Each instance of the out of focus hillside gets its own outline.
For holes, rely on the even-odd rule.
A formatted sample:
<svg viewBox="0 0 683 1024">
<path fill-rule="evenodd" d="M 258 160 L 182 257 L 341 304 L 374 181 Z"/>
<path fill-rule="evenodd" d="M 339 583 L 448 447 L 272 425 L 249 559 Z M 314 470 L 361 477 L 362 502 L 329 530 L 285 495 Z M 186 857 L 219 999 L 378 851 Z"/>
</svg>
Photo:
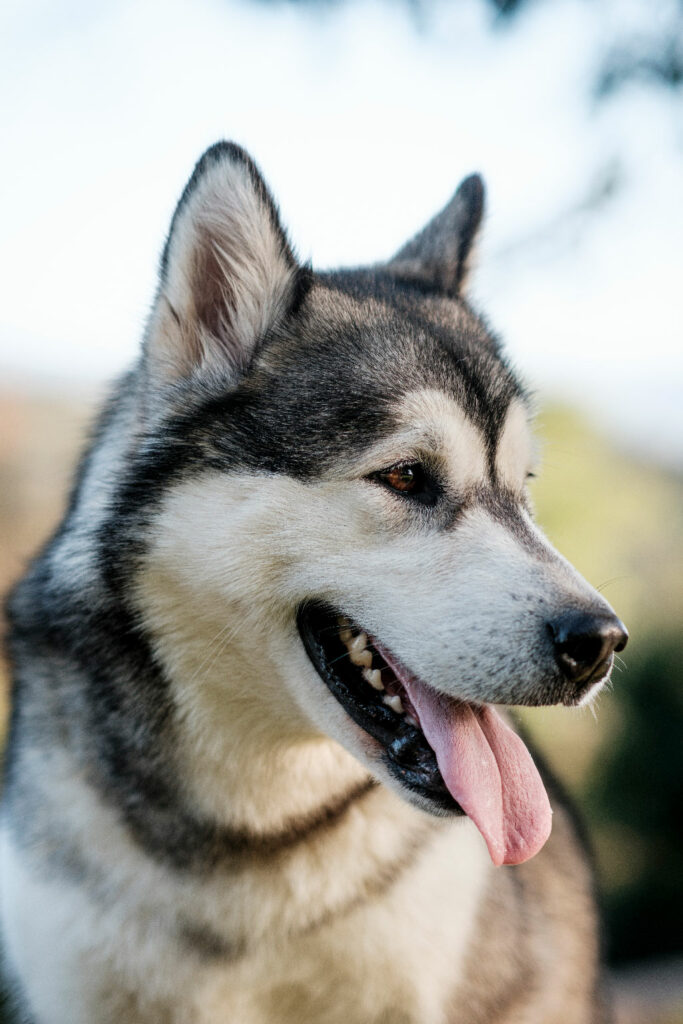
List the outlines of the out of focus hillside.
<svg viewBox="0 0 683 1024">
<path fill-rule="evenodd" d="M 683 907 L 683 636 L 680 625 L 683 618 L 683 478 L 622 453 L 568 408 L 548 407 L 538 418 L 538 433 L 543 439 L 542 470 L 534 486 L 538 520 L 556 545 L 591 582 L 601 590 L 628 626 L 632 637 L 613 674 L 611 692 L 601 694 L 593 710 L 546 709 L 525 713 L 526 723 L 587 817 L 604 894 L 610 958 L 616 963 L 656 956 L 679 956 L 683 950 L 680 922 Z"/>
<path fill-rule="evenodd" d="M 675 1005 L 682 988 L 678 958 L 683 951 L 682 913 L 683 869 L 681 850 L 683 794 L 683 647 L 680 630 L 683 607 L 682 539 L 683 480 L 675 474 L 630 458 L 568 408 L 549 405 L 537 417 L 542 466 L 533 487 L 538 519 L 556 545 L 609 600 L 630 628 L 631 640 L 614 675 L 613 689 L 601 696 L 595 710 L 544 709 L 526 712 L 524 721 L 587 817 L 604 890 L 610 957 L 627 972 L 619 986 L 622 1024 L 674 1024 L 683 1021 L 683 1007 Z M 0 393 L 0 589 L 4 593 L 58 520 L 66 499 L 71 473 L 83 443 L 93 404 Z M 0 664 L 2 710 L 6 710 L 7 675 Z"/>
<path fill-rule="evenodd" d="M 92 407 L 84 401 L 67 401 L 45 397 L 29 397 L 16 392 L 6 393 L 0 392 L 0 589 L 4 594 L 8 585 L 19 576 L 28 558 L 56 524 L 63 509 L 72 471 L 85 438 Z"/>
</svg>

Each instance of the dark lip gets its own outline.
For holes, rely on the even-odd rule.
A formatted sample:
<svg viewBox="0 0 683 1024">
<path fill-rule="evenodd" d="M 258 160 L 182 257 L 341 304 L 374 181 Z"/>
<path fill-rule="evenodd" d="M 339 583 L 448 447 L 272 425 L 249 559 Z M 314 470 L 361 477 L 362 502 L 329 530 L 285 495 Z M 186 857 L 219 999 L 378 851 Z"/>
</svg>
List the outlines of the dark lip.
<svg viewBox="0 0 683 1024">
<path fill-rule="evenodd" d="M 464 814 L 446 787 L 438 767 L 434 753 L 420 729 L 400 717 L 383 703 L 381 695 L 366 683 L 359 669 L 349 660 L 347 651 L 338 634 L 338 618 L 341 613 L 321 601 L 308 601 L 301 605 L 297 614 L 297 624 L 302 641 L 309 657 L 321 678 L 352 720 L 383 747 L 383 759 L 389 771 L 411 793 L 421 798 L 420 802 L 435 813 Z"/>
<path fill-rule="evenodd" d="M 592 673 L 590 677 L 583 683 L 580 689 L 576 689 L 571 695 L 562 701 L 565 706 L 572 707 L 580 706 L 581 702 L 597 683 L 606 681 L 611 674 L 614 663 L 614 654 L 610 654 L 607 658 L 602 661 Z"/>
</svg>

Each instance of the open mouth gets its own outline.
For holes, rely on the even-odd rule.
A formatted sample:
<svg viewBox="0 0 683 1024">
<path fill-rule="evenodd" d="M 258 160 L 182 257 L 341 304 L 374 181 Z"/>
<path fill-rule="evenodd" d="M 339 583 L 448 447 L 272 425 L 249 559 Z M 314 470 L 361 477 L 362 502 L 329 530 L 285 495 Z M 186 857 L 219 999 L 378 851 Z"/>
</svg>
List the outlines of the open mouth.
<svg viewBox="0 0 683 1024">
<path fill-rule="evenodd" d="M 403 785 L 433 805 L 435 810 L 464 813 L 447 788 L 441 775 L 434 751 L 427 741 L 403 684 L 365 632 L 327 606 L 316 603 L 308 603 L 299 610 L 298 626 L 306 649 L 319 674 L 351 718 L 383 747 L 388 769 Z"/>
<path fill-rule="evenodd" d="M 309 601 L 300 607 L 297 620 L 302 642 L 320 676 L 351 719 L 382 747 L 384 764 L 392 775 L 434 813 L 467 814 L 484 837 L 494 864 L 517 864 L 536 854 L 550 834 L 551 812 L 543 783 L 523 742 L 490 705 L 474 705 L 443 695 L 409 672 L 386 647 L 342 614 L 327 605 Z"/>
</svg>

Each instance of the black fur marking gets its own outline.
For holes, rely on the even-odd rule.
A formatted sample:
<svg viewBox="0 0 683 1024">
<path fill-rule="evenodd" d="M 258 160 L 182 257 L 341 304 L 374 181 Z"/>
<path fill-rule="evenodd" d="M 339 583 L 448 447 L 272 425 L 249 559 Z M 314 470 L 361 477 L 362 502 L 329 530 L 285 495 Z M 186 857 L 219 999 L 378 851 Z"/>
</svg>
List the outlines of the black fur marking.
<svg viewBox="0 0 683 1024">
<path fill-rule="evenodd" d="M 246 943 L 242 942 L 235 943 L 225 939 L 219 935 L 209 926 L 188 921 L 180 921 L 178 928 L 178 940 L 181 945 L 190 950 L 202 963 L 221 962 L 233 962 L 244 956 L 247 951 Z"/>
<path fill-rule="evenodd" d="M 429 387 L 443 391 L 454 399 L 484 436 L 490 463 L 494 464 L 498 441 L 510 403 L 515 398 L 527 401 L 527 393 L 503 358 L 499 341 L 489 330 L 484 320 L 473 312 L 464 300 L 447 301 L 438 287 L 422 281 L 399 281 L 384 269 L 361 269 L 352 271 L 339 271 L 319 276 L 321 282 L 360 301 L 374 300 L 383 303 L 397 318 L 392 340 L 387 340 L 385 346 L 388 358 L 395 351 L 396 363 L 407 376 L 406 383 L 414 388 Z M 414 341 L 412 350 L 409 354 L 398 341 L 406 333 Z M 428 302 L 438 300 L 436 307 Z"/>
<path fill-rule="evenodd" d="M 38 1024 L 30 1012 L 21 984 L 18 979 L 14 977 L 8 966 L 4 952 L 0 949 L 0 1020 L 5 1024 Z"/>
<path fill-rule="evenodd" d="M 221 829 L 218 837 L 219 843 L 232 857 L 270 857 L 288 852 L 317 835 L 342 823 L 350 809 L 375 790 L 379 785 L 375 779 L 369 777 L 339 796 L 333 801 L 316 809 L 309 814 L 290 820 L 286 826 L 272 833 L 257 833 L 249 830 Z"/>
<path fill-rule="evenodd" d="M 479 174 L 472 174 L 461 182 L 458 191 L 462 198 L 465 211 L 461 221 L 458 250 L 457 269 L 454 284 L 455 293 L 459 292 L 467 269 L 468 259 L 483 217 L 485 196 L 483 180 Z"/>
</svg>

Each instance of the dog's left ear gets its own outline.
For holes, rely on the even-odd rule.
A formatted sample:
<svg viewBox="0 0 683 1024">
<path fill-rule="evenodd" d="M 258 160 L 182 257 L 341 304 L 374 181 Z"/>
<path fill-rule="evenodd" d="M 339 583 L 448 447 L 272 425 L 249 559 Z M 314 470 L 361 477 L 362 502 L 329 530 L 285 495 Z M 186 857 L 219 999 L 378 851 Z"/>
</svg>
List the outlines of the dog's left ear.
<svg viewBox="0 0 683 1024">
<path fill-rule="evenodd" d="M 208 149 L 198 162 L 175 211 L 161 263 L 159 287 L 145 343 L 145 358 L 151 379 L 164 384 L 203 371 L 235 376 L 247 367 L 261 338 L 292 308 L 301 274 L 279 219 L 276 206 L 256 166 L 246 152 L 233 143 L 221 142 Z"/>
<path fill-rule="evenodd" d="M 470 266 L 473 249 L 484 212 L 484 183 L 478 173 L 463 179 L 450 202 L 417 235 L 406 244 L 385 267 L 397 277 L 426 285 L 453 297 L 461 294 Z"/>
</svg>

